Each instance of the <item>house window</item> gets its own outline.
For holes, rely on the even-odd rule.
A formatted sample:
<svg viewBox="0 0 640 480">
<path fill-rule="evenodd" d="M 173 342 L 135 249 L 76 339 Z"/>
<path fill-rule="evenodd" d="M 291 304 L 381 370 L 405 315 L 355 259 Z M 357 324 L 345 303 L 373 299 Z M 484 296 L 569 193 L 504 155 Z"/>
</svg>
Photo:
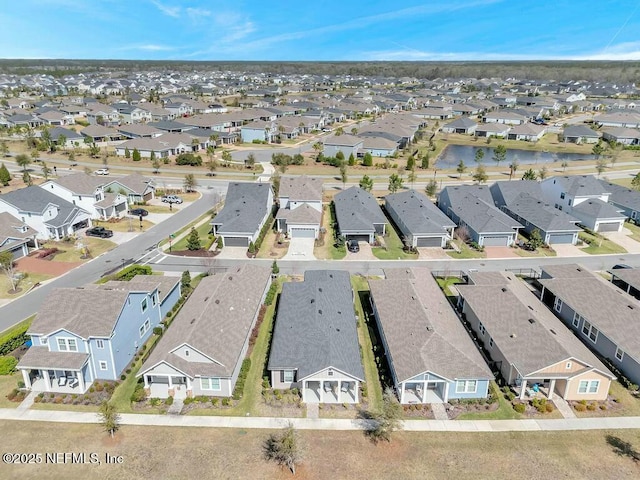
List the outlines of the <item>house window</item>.
<svg viewBox="0 0 640 480">
<path fill-rule="evenodd" d="M 561 192 L 560 197 L 562 199 L 566 198 L 565 197 L 565 193 L 563 192 Z"/>
<path fill-rule="evenodd" d="M 559 313 L 560 312 L 561 312 L 563 304 L 562 300 L 560 298 L 556 297 L 554 303 L 554 310 Z"/>
<path fill-rule="evenodd" d="M 220 378 L 202 378 L 200 379 L 201 385 L 201 389 L 204 390 L 221 390 L 220 382 Z"/>
<path fill-rule="evenodd" d="M 96 341 L 96 345 L 98 349 L 103 349 L 104 347 L 104 341 L 100 339 Z"/>
<path fill-rule="evenodd" d="M 484 336 L 486 332 L 486 330 L 482 322 L 479 322 L 478 329 L 481 335 Z"/>
<path fill-rule="evenodd" d="M 40 340 L 41 345 L 47 345 L 48 343 L 48 338 L 46 337 L 41 337 Z"/>
<path fill-rule="evenodd" d="M 150 321 L 148 318 L 144 323 L 144 324 L 140 326 L 139 331 L 140 338 L 141 337 L 143 337 L 146 332 L 150 329 Z"/>
<path fill-rule="evenodd" d="M 583 335 L 587 336 L 593 343 L 596 343 L 599 331 L 595 327 L 585 320 L 583 325 L 582 330 Z"/>
<path fill-rule="evenodd" d="M 58 338 L 58 345 L 59 351 L 70 352 L 76 352 L 78 351 L 76 339 L 70 338 Z"/>
<path fill-rule="evenodd" d="M 594 394 L 598 392 L 600 380 L 584 380 L 579 383 L 578 393 L 587 393 Z"/>
<path fill-rule="evenodd" d="M 477 389 L 477 380 L 456 380 L 456 393 L 476 393 Z"/>
<path fill-rule="evenodd" d="M 147 298 L 144 298 L 141 303 L 141 310 L 143 313 L 147 310 L 148 306 L 148 303 Z"/>
<path fill-rule="evenodd" d="M 572 362 L 567 362 L 565 368 L 567 369 L 571 369 L 572 367 Z"/>
<path fill-rule="evenodd" d="M 572 325 L 577 328 L 578 328 L 582 319 L 582 318 L 579 314 L 575 313 L 574 314 Z"/>
<path fill-rule="evenodd" d="M 563 209 L 562 205 L 559 205 L 558 208 L 561 212 Z"/>
<path fill-rule="evenodd" d="M 620 361 L 622 361 L 624 357 L 624 351 L 623 351 L 618 347 L 617 346 L 615 354 L 615 358 Z"/>
<path fill-rule="evenodd" d="M 571 206 L 572 200 L 568 200 L 568 205 Z"/>
<path fill-rule="evenodd" d="M 155 294 L 153 294 L 151 298 L 152 300 L 152 306 L 155 307 L 157 302 L 157 298 Z"/>
<path fill-rule="evenodd" d="M 283 382 L 288 383 L 294 382 L 295 376 L 295 372 L 292 370 L 286 370 L 288 371 L 283 371 Z"/>
<path fill-rule="evenodd" d="M 107 370 L 107 362 L 105 361 L 101 361 L 100 360 L 99 365 L 100 370 L 105 371 Z"/>
<path fill-rule="evenodd" d="M 333 376 L 334 373 L 333 370 L 329 370 L 328 372 L 328 376 Z"/>
<path fill-rule="evenodd" d="M 185 356 L 187 356 L 187 358 L 190 354 L 190 350 L 186 349 L 185 350 Z"/>
</svg>

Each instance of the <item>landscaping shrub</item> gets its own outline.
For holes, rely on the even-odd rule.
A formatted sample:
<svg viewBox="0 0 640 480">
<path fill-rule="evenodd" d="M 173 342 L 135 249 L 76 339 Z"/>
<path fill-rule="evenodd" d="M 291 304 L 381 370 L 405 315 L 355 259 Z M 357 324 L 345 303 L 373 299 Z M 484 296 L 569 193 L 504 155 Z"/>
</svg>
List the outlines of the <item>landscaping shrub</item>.
<svg viewBox="0 0 640 480">
<path fill-rule="evenodd" d="M 273 282 L 270 287 L 265 297 L 265 299 L 264 304 L 268 306 L 272 304 L 275 298 L 278 286 L 277 282 Z"/>
<path fill-rule="evenodd" d="M 131 401 L 134 402 L 141 402 L 145 400 L 146 396 L 143 385 L 144 384 L 138 383 L 135 388 L 134 392 L 131 396 Z"/>
<path fill-rule="evenodd" d="M 597 404 L 593 402 L 591 403 L 590 403 L 586 406 L 587 410 L 591 411 L 595 411 L 596 409 Z"/>
<path fill-rule="evenodd" d="M 159 326 L 157 326 L 153 328 L 153 334 L 157 335 L 159 336 L 163 334 L 163 328 Z"/>
<path fill-rule="evenodd" d="M 29 323 L 17 327 L 6 332 L 4 335 L 0 336 L 0 355 L 6 355 L 10 353 L 25 343 L 29 338 L 26 332 L 29 327 Z"/>
<path fill-rule="evenodd" d="M 192 397 L 188 397 L 183 400 L 184 405 L 188 405 L 192 403 L 193 403 L 194 399 Z"/>
<path fill-rule="evenodd" d="M 545 406 L 545 409 L 547 413 L 549 413 L 553 412 L 554 408 L 553 404 L 549 402 L 547 402 Z"/>
<path fill-rule="evenodd" d="M 215 397 L 212 397 L 211 400 L 211 402 L 213 406 L 217 406 L 219 402 L 219 399 Z"/>
<path fill-rule="evenodd" d="M 137 275 L 152 275 L 152 267 L 145 265 L 139 265 L 135 264 L 127 267 L 119 272 L 115 275 L 114 280 L 119 281 L 128 281 Z"/>
<path fill-rule="evenodd" d="M 176 165 L 180 165 L 201 166 L 202 164 L 202 159 L 200 156 L 189 153 L 182 153 L 176 157 L 175 161 Z"/>
<path fill-rule="evenodd" d="M 0 375 L 8 375 L 13 373 L 18 362 L 16 358 L 12 356 L 0 356 Z"/>
<path fill-rule="evenodd" d="M 587 408 L 586 405 L 582 404 L 583 403 L 579 403 L 574 405 L 574 409 L 579 412 L 583 412 L 586 411 Z"/>
<path fill-rule="evenodd" d="M 251 362 L 250 358 L 246 358 L 243 362 L 236 383 L 233 393 L 233 399 L 238 400 L 242 397 L 244 389 L 245 381 L 251 366 Z"/>
<path fill-rule="evenodd" d="M 521 414 L 525 413 L 526 409 L 526 405 L 523 403 L 518 403 L 520 402 L 513 404 L 513 408 L 516 412 Z"/>
<path fill-rule="evenodd" d="M 164 402 L 166 404 L 164 405 L 171 406 L 173 404 L 173 400 L 174 400 L 172 396 L 170 396 L 166 398 Z"/>
<path fill-rule="evenodd" d="M 231 398 L 227 397 L 226 397 L 222 399 L 222 405 L 225 406 L 230 406 L 231 404 Z"/>
</svg>

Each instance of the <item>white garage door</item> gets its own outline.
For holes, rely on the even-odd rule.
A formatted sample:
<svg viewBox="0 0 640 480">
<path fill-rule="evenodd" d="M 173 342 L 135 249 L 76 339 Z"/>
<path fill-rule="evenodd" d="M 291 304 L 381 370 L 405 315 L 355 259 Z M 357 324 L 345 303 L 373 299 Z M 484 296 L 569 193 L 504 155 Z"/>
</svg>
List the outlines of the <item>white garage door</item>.
<svg viewBox="0 0 640 480">
<path fill-rule="evenodd" d="M 313 228 L 292 228 L 291 230 L 291 234 L 292 238 L 315 238 L 315 229 Z"/>
<path fill-rule="evenodd" d="M 442 243 L 442 238 L 440 237 L 420 237 L 418 238 L 417 239 L 417 247 L 441 247 Z"/>
<path fill-rule="evenodd" d="M 488 246 L 508 246 L 509 236 L 484 236 L 483 244 L 485 247 Z"/>
<path fill-rule="evenodd" d="M 554 244 L 572 244 L 573 242 L 574 235 L 572 234 L 550 234 L 549 237 L 549 244 L 553 245 Z"/>
</svg>

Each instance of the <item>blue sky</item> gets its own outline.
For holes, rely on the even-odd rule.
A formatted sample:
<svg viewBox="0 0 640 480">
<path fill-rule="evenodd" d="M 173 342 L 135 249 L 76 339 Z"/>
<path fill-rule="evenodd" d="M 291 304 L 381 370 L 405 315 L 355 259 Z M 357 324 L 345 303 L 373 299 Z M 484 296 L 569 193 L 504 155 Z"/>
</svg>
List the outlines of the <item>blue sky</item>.
<svg viewBox="0 0 640 480">
<path fill-rule="evenodd" d="M 640 60 L 640 0 L 538 0 L 444 0 L 395 2 L 374 0 L 257 1 L 185 0 L 3 0 L 0 15 L 0 58 L 38 58 L 212 60 L 472 60 L 593 59 Z"/>
</svg>

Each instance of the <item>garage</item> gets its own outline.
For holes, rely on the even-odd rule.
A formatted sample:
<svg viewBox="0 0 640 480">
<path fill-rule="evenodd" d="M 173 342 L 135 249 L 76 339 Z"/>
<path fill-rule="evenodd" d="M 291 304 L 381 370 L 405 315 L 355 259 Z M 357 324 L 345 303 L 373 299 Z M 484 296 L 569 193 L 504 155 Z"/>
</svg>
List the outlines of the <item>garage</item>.
<svg viewBox="0 0 640 480">
<path fill-rule="evenodd" d="M 549 234 L 548 244 L 552 245 L 555 244 L 573 244 L 574 235 L 570 233 L 566 233 L 562 234 L 558 233 L 556 234 Z"/>
<path fill-rule="evenodd" d="M 153 191 L 149 191 L 145 193 L 143 197 L 143 201 L 147 202 L 148 201 L 152 200 L 154 198 Z"/>
<path fill-rule="evenodd" d="M 22 245 L 12 250 L 10 250 L 13 259 L 16 260 L 25 256 L 24 250 Z"/>
<path fill-rule="evenodd" d="M 442 237 L 418 237 L 416 241 L 416 247 L 441 247 L 442 245 Z"/>
<path fill-rule="evenodd" d="M 364 235 L 359 235 L 349 234 L 345 236 L 347 240 L 354 240 L 360 242 L 364 242 L 369 243 L 370 241 L 370 237 L 368 234 Z"/>
<path fill-rule="evenodd" d="M 249 245 L 249 241 L 248 237 L 230 237 L 224 236 L 223 238 L 224 246 L 231 247 L 248 247 Z"/>
<path fill-rule="evenodd" d="M 508 246 L 509 242 L 510 236 L 503 235 L 501 236 L 484 236 L 482 245 L 486 247 L 495 246 Z"/>
<path fill-rule="evenodd" d="M 619 230 L 620 226 L 620 222 L 602 222 L 598 224 L 597 232 L 616 232 Z"/>
<path fill-rule="evenodd" d="M 315 230 L 312 226 L 312 228 L 292 228 L 290 232 L 291 232 L 291 237 L 294 238 L 315 238 Z"/>
</svg>

